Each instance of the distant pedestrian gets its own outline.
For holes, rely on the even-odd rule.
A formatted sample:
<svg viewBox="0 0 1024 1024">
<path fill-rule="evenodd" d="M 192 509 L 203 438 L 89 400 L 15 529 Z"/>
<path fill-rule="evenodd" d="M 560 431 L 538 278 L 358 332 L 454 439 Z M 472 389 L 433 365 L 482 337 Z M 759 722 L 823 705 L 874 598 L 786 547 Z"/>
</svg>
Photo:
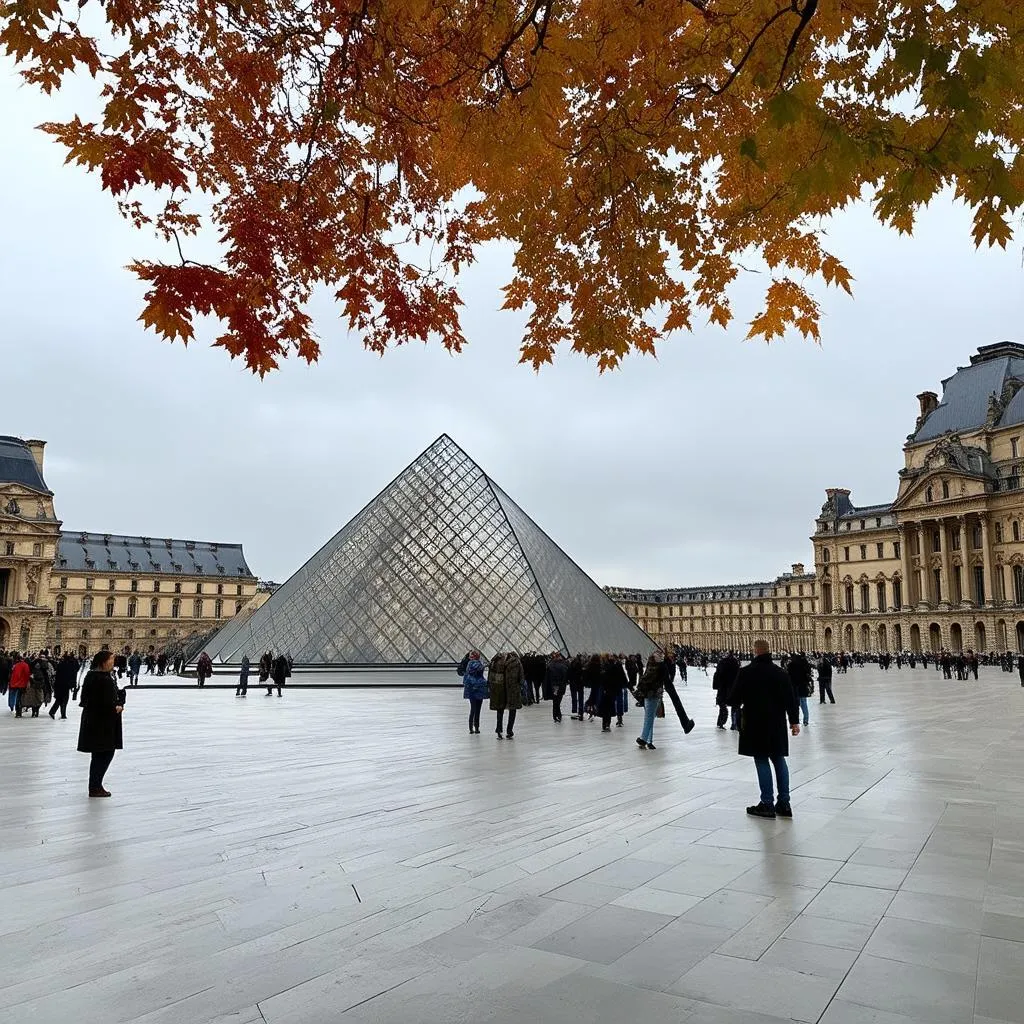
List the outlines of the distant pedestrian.
<svg viewBox="0 0 1024 1024">
<path fill-rule="evenodd" d="M 55 676 L 54 689 L 54 700 L 49 712 L 50 718 L 55 719 L 59 709 L 61 719 L 67 719 L 66 711 L 71 692 L 75 687 L 79 670 L 79 664 L 76 658 L 69 652 L 65 652 L 58 663 Z"/>
<path fill-rule="evenodd" d="M 250 663 L 247 655 L 243 655 L 241 661 L 238 686 L 236 690 L 236 696 L 247 697 L 248 680 L 250 669 Z"/>
<path fill-rule="evenodd" d="M 104 776 L 113 759 L 115 751 L 123 748 L 122 719 L 124 692 L 119 689 L 113 677 L 114 655 L 109 651 L 101 651 L 93 658 L 91 669 L 86 676 L 81 689 L 81 717 L 78 750 L 91 754 L 88 793 L 89 797 L 108 797 L 112 794 L 103 787 Z"/>
<path fill-rule="evenodd" d="M 291 667 L 288 660 L 282 653 L 273 662 L 271 670 L 271 681 L 276 688 L 278 697 L 282 697 L 282 689 L 286 684 L 286 680 L 291 674 Z M 267 691 L 267 695 L 271 695 L 272 691 L 272 686 L 268 684 Z"/>
<path fill-rule="evenodd" d="M 9 682 L 8 697 L 9 708 L 18 718 L 22 717 L 22 697 L 29 685 L 31 674 L 30 665 L 16 652 L 13 658 L 11 673 Z"/>
<path fill-rule="evenodd" d="M 809 724 L 809 714 L 808 699 L 813 695 L 813 673 L 809 663 L 802 653 L 791 656 L 786 668 L 798 700 L 802 715 L 804 727 Z"/>
<path fill-rule="evenodd" d="M 820 661 L 818 665 L 818 685 L 820 700 L 820 704 L 825 704 L 826 698 L 826 694 L 832 705 L 836 703 L 832 690 L 832 679 L 833 671 L 831 662 L 826 655 Z"/>
<path fill-rule="evenodd" d="M 137 686 L 142 663 L 142 657 L 137 649 L 128 657 L 128 666 L 129 684 L 132 686 Z"/>
<path fill-rule="evenodd" d="M 760 803 L 747 808 L 748 815 L 773 819 L 778 816 L 791 818 L 790 781 L 786 758 L 789 752 L 787 725 L 794 736 L 799 735 L 799 707 L 789 675 L 771 661 L 769 645 L 764 641 L 755 641 L 752 662 L 739 671 L 731 700 L 740 711 L 740 732 L 738 754 L 754 758 L 760 790 Z M 772 773 L 773 766 L 778 793 L 777 803 L 774 796 Z"/>
<path fill-rule="evenodd" d="M 552 703 L 552 712 L 553 722 L 562 722 L 562 714 L 561 703 L 567 687 L 568 679 L 568 664 L 558 651 L 552 653 L 545 666 L 544 687 L 550 690 Z"/>
<path fill-rule="evenodd" d="M 213 669 L 212 662 L 205 650 L 200 655 L 197 662 L 197 679 L 199 687 L 203 687 L 207 678 L 212 677 Z"/>
<path fill-rule="evenodd" d="M 660 655 L 656 652 L 650 655 L 643 674 L 637 685 L 637 692 L 644 704 L 644 718 L 641 735 L 635 740 L 640 749 L 656 750 L 653 740 L 654 726 L 658 708 L 662 701 L 663 685 L 663 672 Z"/>
<path fill-rule="evenodd" d="M 740 668 L 739 662 L 730 651 L 726 656 L 718 661 L 712 679 L 712 686 L 716 694 L 716 703 L 718 707 L 717 728 L 724 730 L 726 721 L 729 715 L 729 696 Z"/>
<path fill-rule="evenodd" d="M 466 662 L 462 673 L 464 698 L 470 701 L 469 724 L 469 731 L 471 735 L 480 733 L 480 715 L 483 703 L 488 696 L 488 684 L 484 676 L 484 667 L 479 652 L 473 651 L 468 653 Z"/>
</svg>

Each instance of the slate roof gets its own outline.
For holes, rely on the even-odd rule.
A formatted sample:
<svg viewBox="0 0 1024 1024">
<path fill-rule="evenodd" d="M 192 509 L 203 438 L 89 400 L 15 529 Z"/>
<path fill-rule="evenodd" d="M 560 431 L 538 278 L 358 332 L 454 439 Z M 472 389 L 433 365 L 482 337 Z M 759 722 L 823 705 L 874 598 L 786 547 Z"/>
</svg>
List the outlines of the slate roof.
<svg viewBox="0 0 1024 1024">
<path fill-rule="evenodd" d="M 980 348 L 967 367 L 958 368 L 955 374 L 943 382 L 943 395 L 938 407 L 929 414 L 921 426 L 910 438 L 913 443 L 933 440 L 949 432 L 958 433 L 978 429 L 986 424 L 991 395 L 1000 396 L 1007 382 L 1014 379 L 1024 380 L 1024 344 L 1005 342 Z M 1024 398 L 1019 391 L 1003 410 L 996 426 L 1009 426 L 1024 422 Z"/>
<path fill-rule="evenodd" d="M 851 505 L 848 511 L 843 512 L 839 517 L 841 519 L 850 519 L 870 517 L 888 513 L 892 511 L 893 507 L 892 503 L 883 503 L 874 505 L 858 507 Z"/>
<path fill-rule="evenodd" d="M 16 483 L 21 484 L 33 490 L 48 494 L 49 490 L 29 449 L 23 439 L 14 436 L 0 435 L 0 483 Z"/>
<path fill-rule="evenodd" d="M 245 560 L 241 545 L 83 532 L 62 531 L 58 548 L 57 569 L 75 572 L 115 572 L 166 575 L 207 575 L 213 577 L 254 577 Z"/>
</svg>

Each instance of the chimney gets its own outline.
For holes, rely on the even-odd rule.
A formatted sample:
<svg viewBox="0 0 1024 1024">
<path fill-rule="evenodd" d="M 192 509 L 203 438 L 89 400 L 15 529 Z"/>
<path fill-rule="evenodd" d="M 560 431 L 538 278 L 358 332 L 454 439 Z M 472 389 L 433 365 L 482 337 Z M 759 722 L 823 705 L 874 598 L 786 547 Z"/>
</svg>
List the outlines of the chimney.
<svg viewBox="0 0 1024 1024">
<path fill-rule="evenodd" d="M 793 563 L 791 567 L 792 569 L 792 575 L 797 576 L 804 575 L 805 571 L 805 567 L 803 563 Z"/>
<path fill-rule="evenodd" d="M 932 412 L 938 407 L 938 397 L 935 392 L 927 391 L 917 395 L 920 407 L 920 416 L 922 421 Z"/>
<path fill-rule="evenodd" d="M 43 475 L 44 461 L 44 449 L 47 442 L 35 439 L 31 439 L 24 442 L 32 455 L 41 476 Z"/>
</svg>

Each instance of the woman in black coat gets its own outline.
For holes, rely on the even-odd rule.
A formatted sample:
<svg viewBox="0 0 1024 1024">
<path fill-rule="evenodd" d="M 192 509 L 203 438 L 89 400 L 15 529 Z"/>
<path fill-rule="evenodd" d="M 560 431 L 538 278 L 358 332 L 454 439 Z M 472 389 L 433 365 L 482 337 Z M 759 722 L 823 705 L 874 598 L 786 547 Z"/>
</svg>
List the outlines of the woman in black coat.
<svg viewBox="0 0 1024 1024">
<path fill-rule="evenodd" d="M 112 794 L 103 787 L 103 779 L 116 751 L 123 748 L 122 726 L 123 692 L 117 686 L 113 677 L 114 655 L 109 651 L 101 651 L 94 658 L 80 690 L 82 711 L 78 747 L 78 751 L 90 753 L 89 797 L 108 797 Z"/>
<path fill-rule="evenodd" d="M 54 686 L 54 702 L 49 712 L 50 717 L 55 719 L 57 711 L 59 710 L 61 719 L 66 719 L 66 710 L 70 695 L 76 684 L 79 668 L 79 664 L 76 658 L 69 652 L 65 652 L 57 665 Z"/>
</svg>

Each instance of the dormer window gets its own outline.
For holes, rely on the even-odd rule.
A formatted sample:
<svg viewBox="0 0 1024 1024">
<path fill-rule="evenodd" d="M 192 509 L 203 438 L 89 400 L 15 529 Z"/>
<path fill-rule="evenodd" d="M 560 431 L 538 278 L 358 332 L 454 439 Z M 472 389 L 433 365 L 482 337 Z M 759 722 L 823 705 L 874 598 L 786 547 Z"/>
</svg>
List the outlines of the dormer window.
<svg viewBox="0 0 1024 1024">
<path fill-rule="evenodd" d="M 943 480 L 942 485 L 942 493 L 944 499 L 948 499 L 950 495 L 948 481 Z"/>
<path fill-rule="evenodd" d="M 1011 458 L 1015 459 L 1019 457 L 1019 437 L 1014 437 L 1010 439 L 1011 447 Z"/>
<path fill-rule="evenodd" d="M 925 495 L 925 499 L 927 503 L 933 502 L 933 490 L 931 486 L 926 489 Z"/>
</svg>

